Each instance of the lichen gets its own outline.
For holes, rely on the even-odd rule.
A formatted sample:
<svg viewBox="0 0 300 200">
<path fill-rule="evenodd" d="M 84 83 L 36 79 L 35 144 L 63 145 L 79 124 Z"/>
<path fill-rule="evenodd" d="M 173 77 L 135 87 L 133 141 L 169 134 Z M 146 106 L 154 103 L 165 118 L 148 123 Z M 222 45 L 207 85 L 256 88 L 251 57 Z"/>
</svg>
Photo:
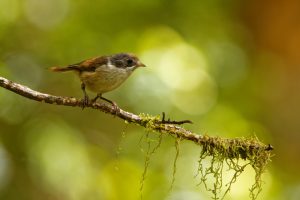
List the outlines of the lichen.
<svg viewBox="0 0 300 200">
<path fill-rule="evenodd" d="M 239 138 L 230 140 L 217 137 L 202 136 L 200 143 L 202 147 L 200 155 L 198 162 L 198 170 L 196 176 L 200 175 L 200 185 L 202 182 L 206 190 L 211 192 L 213 196 L 211 197 L 214 199 L 224 199 L 225 195 L 229 192 L 231 187 L 233 183 L 235 183 L 238 177 L 244 170 L 246 166 L 251 165 L 255 172 L 255 181 L 250 190 L 250 195 L 251 199 L 255 200 L 262 189 L 262 181 L 261 177 L 271 157 L 271 152 L 266 150 L 265 146 L 255 137 L 247 138 Z M 223 181 L 222 177 L 224 166 L 225 163 L 229 169 L 235 171 L 230 181 L 224 185 Z M 203 167 L 203 160 L 210 157 L 210 163 L 208 167 Z M 208 178 L 214 178 L 214 184 L 209 186 L 208 182 Z M 221 195 L 221 190 L 223 186 L 225 186 L 225 191 L 223 195 Z M 241 160 L 245 160 L 247 162 L 238 162 Z"/>
<path fill-rule="evenodd" d="M 140 113 L 139 116 L 141 120 L 141 125 L 144 126 L 152 131 L 156 128 L 156 121 L 157 123 L 160 119 L 160 116 L 159 115 L 155 116 L 149 115 L 150 114 Z"/>
<path fill-rule="evenodd" d="M 181 138 L 178 138 L 178 136 L 175 140 L 175 148 L 176 152 L 175 157 L 173 163 L 173 168 L 172 179 L 170 187 L 170 191 L 172 190 L 175 182 L 176 173 L 177 169 L 177 161 L 179 156 L 180 148 L 180 144 Z"/>
<path fill-rule="evenodd" d="M 161 132 L 160 135 L 159 133 L 158 140 L 154 140 L 149 137 L 149 132 L 148 130 L 145 137 L 145 141 L 147 145 L 147 150 L 145 154 L 144 169 L 144 171 L 143 171 L 140 183 L 140 197 L 142 200 L 142 193 L 144 186 L 144 182 L 145 182 L 148 169 L 150 163 L 150 159 L 153 154 L 157 151 L 161 144 L 163 138 L 163 134 Z M 151 147 L 151 143 L 154 143 L 152 142 L 156 142 L 155 146 L 153 147 Z M 141 147 L 142 152 L 144 152 L 143 148 Z M 140 140 L 140 143 L 143 138 L 143 136 Z"/>
<path fill-rule="evenodd" d="M 119 170 L 119 159 L 121 152 L 123 149 L 122 144 L 123 146 L 123 142 L 126 136 L 126 131 L 128 127 L 128 123 L 125 122 L 125 126 L 121 133 L 121 138 L 119 142 L 118 147 L 117 146 L 115 157 L 116 155 L 116 162 L 115 169 L 118 170 Z"/>
</svg>

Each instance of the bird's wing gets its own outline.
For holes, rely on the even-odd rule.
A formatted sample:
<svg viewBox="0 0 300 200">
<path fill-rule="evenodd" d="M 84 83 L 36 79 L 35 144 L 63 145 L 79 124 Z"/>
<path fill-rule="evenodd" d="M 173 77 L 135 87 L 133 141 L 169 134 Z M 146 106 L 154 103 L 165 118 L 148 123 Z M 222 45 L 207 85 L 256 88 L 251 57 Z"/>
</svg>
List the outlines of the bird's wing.
<svg viewBox="0 0 300 200">
<path fill-rule="evenodd" d="M 97 67 L 107 64 L 107 58 L 103 56 L 98 57 L 92 58 L 91 58 L 78 63 L 69 65 L 65 67 L 51 67 L 50 70 L 57 72 L 74 71 L 82 72 L 85 71 L 91 71 L 91 72 L 95 71 Z"/>
<path fill-rule="evenodd" d="M 70 66 L 79 71 L 95 71 L 96 69 L 97 68 L 103 65 L 107 64 L 107 57 L 103 56 L 99 57 L 91 58 L 76 64 Z"/>
</svg>

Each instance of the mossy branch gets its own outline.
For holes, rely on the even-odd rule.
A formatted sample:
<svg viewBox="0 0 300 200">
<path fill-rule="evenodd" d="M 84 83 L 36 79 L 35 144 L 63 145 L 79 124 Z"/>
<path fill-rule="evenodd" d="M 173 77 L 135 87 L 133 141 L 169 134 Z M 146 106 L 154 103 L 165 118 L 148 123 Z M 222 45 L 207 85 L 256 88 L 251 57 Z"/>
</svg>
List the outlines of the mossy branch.
<svg viewBox="0 0 300 200">
<path fill-rule="evenodd" d="M 197 134 L 190 131 L 179 126 L 182 122 L 191 122 L 187 120 L 181 121 L 175 121 L 165 120 L 164 113 L 161 120 L 159 116 L 151 116 L 147 114 L 142 114 L 138 115 L 125 111 L 121 109 L 116 113 L 113 107 L 108 104 L 93 102 L 95 103 L 89 102 L 85 107 L 96 109 L 109 114 L 119 117 L 127 122 L 145 127 L 149 131 L 156 131 L 161 133 L 170 135 L 181 140 L 189 140 L 202 147 L 202 155 L 209 156 L 216 158 L 221 162 L 225 161 L 225 162 L 242 159 L 248 161 L 255 171 L 256 172 L 255 183 L 251 189 L 252 193 L 258 193 L 261 189 L 261 182 L 260 177 L 270 159 L 273 148 L 270 144 L 266 145 L 261 142 L 256 138 L 238 138 L 230 139 Z M 82 100 L 72 97 L 57 96 L 39 92 L 31 89 L 23 85 L 14 82 L 0 76 L 0 86 L 17 94 L 32 100 L 52 104 L 77 107 L 82 108 Z"/>
<path fill-rule="evenodd" d="M 223 152 L 225 149 L 227 153 L 226 156 L 229 158 L 240 158 L 247 159 L 252 156 L 257 154 L 259 152 L 269 152 L 274 149 L 270 144 L 266 145 L 256 140 L 242 139 L 244 138 L 227 139 L 196 134 L 177 125 L 171 124 L 162 123 L 158 116 L 152 116 L 144 114 L 137 115 L 120 109 L 116 114 L 113 107 L 108 104 L 93 103 L 89 102 L 86 106 L 87 107 L 100 110 L 101 111 L 118 117 L 130 123 L 133 123 L 147 128 L 148 129 L 172 135 L 172 136 L 179 137 L 183 140 L 188 140 L 192 141 L 201 146 L 205 147 L 209 151 L 214 151 L 218 150 Z M 82 108 L 82 103 L 81 99 L 77 99 L 73 97 L 56 96 L 44 93 L 39 92 L 31 89 L 25 86 L 11 81 L 5 78 L 0 77 L 0 86 L 17 94 L 32 100 L 53 104 L 60 105 L 77 107 Z"/>
</svg>

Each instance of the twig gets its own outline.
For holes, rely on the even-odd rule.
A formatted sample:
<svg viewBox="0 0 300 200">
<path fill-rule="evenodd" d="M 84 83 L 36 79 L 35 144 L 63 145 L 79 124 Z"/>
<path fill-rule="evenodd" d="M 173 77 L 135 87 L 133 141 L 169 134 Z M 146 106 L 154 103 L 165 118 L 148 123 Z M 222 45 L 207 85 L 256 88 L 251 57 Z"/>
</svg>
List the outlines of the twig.
<svg viewBox="0 0 300 200">
<path fill-rule="evenodd" d="M 192 123 L 192 121 L 190 120 L 184 120 L 178 121 L 172 120 L 171 121 L 169 117 L 168 120 L 165 120 L 165 114 L 166 113 L 162 112 L 162 119 L 160 123 L 165 124 L 174 124 L 181 125 L 187 123 L 193 124 Z"/>
</svg>

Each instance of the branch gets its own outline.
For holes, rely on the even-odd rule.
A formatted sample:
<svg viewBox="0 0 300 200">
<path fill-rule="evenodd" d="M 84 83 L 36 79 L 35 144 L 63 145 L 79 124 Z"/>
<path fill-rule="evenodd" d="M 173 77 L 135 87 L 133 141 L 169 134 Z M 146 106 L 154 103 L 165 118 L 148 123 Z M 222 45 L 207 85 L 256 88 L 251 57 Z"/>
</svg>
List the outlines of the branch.
<svg viewBox="0 0 300 200">
<path fill-rule="evenodd" d="M 200 135 L 196 134 L 177 125 L 176 125 L 176 121 L 165 120 L 164 113 L 161 121 L 158 117 L 149 116 L 144 114 L 138 115 L 125 111 L 121 109 L 116 113 L 113 107 L 107 104 L 102 104 L 95 102 L 89 102 L 85 107 L 96 109 L 101 111 L 118 117 L 130 123 L 133 123 L 147 128 L 151 130 L 171 135 L 182 140 L 187 140 L 192 141 L 197 144 L 206 147 L 211 146 L 209 147 L 217 148 L 221 145 L 222 146 L 226 145 L 226 149 L 231 149 L 233 145 L 238 147 L 235 152 L 228 152 L 229 154 L 238 153 L 234 157 L 238 156 L 244 159 L 248 159 L 252 155 L 259 151 L 268 152 L 274 149 L 270 144 L 266 145 L 262 143 L 257 140 L 251 140 L 242 138 L 228 139 L 223 139 L 216 137 L 212 137 L 205 135 Z M 0 76 L 0 86 L 17 94 L 27 98 L 33 100 L 50 104 L 78 107 L 81 108 L 82 106 L 82 100 L 73 97 L 69 97 L 57 96 L 39 92 L 31 89 L 28 87 L 14 82 Z M 179 121 L 177 124 L 183 124 L 179 122 L 189 123 L 189 120 L 185 120 L 183 121 Z"/>
</svg>

